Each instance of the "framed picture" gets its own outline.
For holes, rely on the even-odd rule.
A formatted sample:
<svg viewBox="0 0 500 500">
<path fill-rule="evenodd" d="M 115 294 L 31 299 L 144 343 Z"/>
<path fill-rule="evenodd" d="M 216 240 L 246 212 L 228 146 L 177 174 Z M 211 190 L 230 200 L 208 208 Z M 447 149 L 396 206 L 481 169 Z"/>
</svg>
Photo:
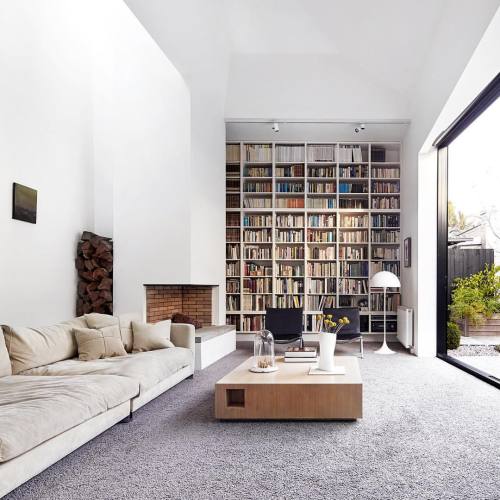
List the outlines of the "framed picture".
<svg viewBox="0 0 500 500">
<path fill-rule="evenodd" d="M 24 221 L 29 223 L 36 224 L 37 216 L 37 190 L 13 182 L 13 195 L 12 214 L 12 218 L 17 220 Z"/>
<path fill-rule="evenodd" d="M 404 267 L 411 267 L 411 237 L 408 237 L 404 239 Z"/>
</svg>

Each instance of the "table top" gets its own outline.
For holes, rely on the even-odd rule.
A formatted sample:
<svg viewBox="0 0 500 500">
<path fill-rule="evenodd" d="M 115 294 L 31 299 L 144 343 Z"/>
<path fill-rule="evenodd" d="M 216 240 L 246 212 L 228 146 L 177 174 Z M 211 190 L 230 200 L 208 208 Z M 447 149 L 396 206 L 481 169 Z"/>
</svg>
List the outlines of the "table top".
<svg viewBox="0 0 500 500">
<path fill-rule="evenodd" d="M 345 375 L 309 375 L 309 370 L 315 363 L 285 363 L 282 357 L 276 357 L 276 363 L 278 367 L 278 371 L 267 373 L 255 373 L 248 371 L 253 365 L 253 358 L 252 356 L 221 379 L 216 384 L 232 385 L 275 384 L 275 385 L 284 384 L 362 384 L 361 374 L 359 369 L 358 358 L 353 356 L 335 356 L 335 364 L 340 365 L 345 367 L 346 371 Z"/>
</svg>

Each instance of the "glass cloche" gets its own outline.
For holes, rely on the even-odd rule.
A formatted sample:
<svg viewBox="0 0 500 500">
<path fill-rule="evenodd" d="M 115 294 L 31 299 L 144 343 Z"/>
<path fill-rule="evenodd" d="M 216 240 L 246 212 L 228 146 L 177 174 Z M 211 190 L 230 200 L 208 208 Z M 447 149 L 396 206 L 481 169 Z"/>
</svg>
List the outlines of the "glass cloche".
<svg viewBox="0 0 500 500">
<path fill-rule="evenodd" d="M 269 372 L 273 372 L 277 370 L 274 349 L 274 338 L 272 334 L 269 330 L 263 330 L 256 333 L 254 339 L 254 360 L 252 368 L 250 370 L 254 372 L 264 373 Z"/>
</svg>

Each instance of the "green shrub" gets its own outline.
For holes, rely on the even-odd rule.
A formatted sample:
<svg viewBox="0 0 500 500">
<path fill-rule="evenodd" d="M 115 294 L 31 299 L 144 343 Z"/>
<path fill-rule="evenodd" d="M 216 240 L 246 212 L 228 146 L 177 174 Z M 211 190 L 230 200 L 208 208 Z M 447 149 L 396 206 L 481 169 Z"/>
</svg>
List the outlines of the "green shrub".
<svg viewBox="0 0 500 500">
<path fill-rule="evenodd" d="M 459 327 L 455 322 L 449 321 L 447 324 L 447 349 L 452 350 L 456 349 L 460 346 L 461 334 Z"/>
<path fill-rule="evenodd" d="M 455 322 L 461 320 L 466 319 L 473 325 L 477 325 L 483 318 L 489 318 L 495 313 L 500 311 L 500 277 L 498 274 L 500 270 L 500 266 L 486 265 L 484 270 L 464 278 L 458 278 L 455 280 L 450 309 L 450 317 Z"/>
</svg>

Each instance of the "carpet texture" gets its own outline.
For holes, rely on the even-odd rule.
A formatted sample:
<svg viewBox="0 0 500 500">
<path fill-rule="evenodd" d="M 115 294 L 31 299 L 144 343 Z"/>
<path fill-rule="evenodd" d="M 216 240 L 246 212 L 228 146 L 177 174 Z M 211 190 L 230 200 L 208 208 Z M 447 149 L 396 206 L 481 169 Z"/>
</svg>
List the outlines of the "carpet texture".
<svg viewBox="0 0 500 500">
<path fill-rule="evenodd" d="M 365 359 L 360 361 L 364 386 L 364 418 L 357 422 L 220 422 L 213 419 L 213 383 L 250 355 L 248 349 L 239 348 L 236 352 L 173 388 L 135 413 L 132 422 L 115 426 L 7 496 L 8 500 L 31 499 L 308 499 L 474 499 L 491 500 L 500 498 L 500 391 L 437 359 L 420 359 L 401 352 L 390 357 L 376 356 L 368 345 Z M 344 354 L 352 347 L 342 346 Z"/>
</svg>

